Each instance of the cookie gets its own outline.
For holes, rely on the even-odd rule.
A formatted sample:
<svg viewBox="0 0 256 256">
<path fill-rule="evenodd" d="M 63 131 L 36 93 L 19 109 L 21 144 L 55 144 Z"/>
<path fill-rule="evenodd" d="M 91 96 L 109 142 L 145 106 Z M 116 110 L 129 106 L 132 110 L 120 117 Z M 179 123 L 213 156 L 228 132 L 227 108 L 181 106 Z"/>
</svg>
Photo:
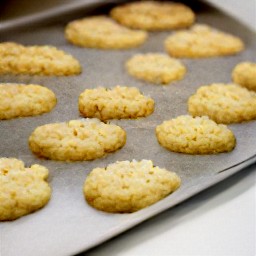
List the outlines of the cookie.
<svg viewBox="0 0 256 256">
<path fill-rule="evenodd" d="M 146 1 L 142 1 L 138 2 L 129 3 L 113 8 L 110 13 L 111 17 L 123 25 L 134 29 L 142 29 L 151 31 L 166 30 L 174 29 L 183 28 L 187 27 L 194 23 L 195 19 L 195 15 L 193 11 L 187 6 L 180 3 L 168 2 Z"/>
<path fill-rule="evenodd" d="M 232 35 L 222 32 L 216 29 L 206 25 L 195 25 L 189 30 L 185 30 L 179 31 L 169 36 L 165 41 L 165 47 L 167 52 L 173 57 L 202 58 L 218 56 L 232 55 L 236 54 L 240 52 L 244 49 L 244 45 L 241 39 Z"/>
<path fill-rule="evenodd" d="M 50 112 L 56 104 L 56 98 L 54 93 L 50 90 L 42 86 L 38 85 L 31 84 L 27 85 L 21 84 L 0 84 L 0 119 L 9 119 L 18 117 L 22 117 L 39 115 L 45 113 Z"/>
<path fill-rule="evenodd" d="M 144 31 L 137 31 L 129 29 L 120 25 L 113 20 L 105 16 L 95 16 L 91 17 L 85 18 L 78 20 L 72 21 L 66 26 L 65 33 L 66 39 L 73 44 L 83 47 L 91 48 L 110 49 L 123 49 L 136 47 L 144 43 L 147 38 L 147 33 Z"/>
<path fill-rule="evenodd" d="M 200 87 L 195 94 L 190 97 L 188 101 L 188 109 L 190 114 L 194 116 L 203 116 L 205 115 L 214 120 L 215 122 L 227 124 L 232 123 L 238 123 L 251 120 L 256 119 L 256 93 L 248 90 L 238 85 L 232 84 L 224 84 L 219 83 Z"/>
<path fill-rule="evenodd" d="M 178 60 L 170 57 L 164 54 L 158 53 L 148 53 L 146 54 L 136 54 L 130 59 L 126 62 L 126 68 L 129 74 L 134 77 L 151 83 L 158 84 L 167 84 L 174 81 L 181 80 L 184 76 L 186 72 L 185 66 Z"/>
<path fill-rule="evenodd" d="M 206 116 L 200 117 L 192 117 L 188 115 L 183 115 L 171 120 L 165 121 L 160 125 L 156 127 L 156 134 L 159 144 L 171 151 L 176 152 L 190 154 L 212 154 L 231 151 L 235 147 L 236 143 L 235 137 L 231 130 L 228 129 L 226 125 L 221 124 L 217 124 Z"/>
<path fill-rule="evenodd" d="M 38 165 L 33 165 L 29 168 L 25 168 L 24 163 L 20 160 L 13 158 L 0 158 L 0 221 L 14 220 L 22 216 L 26 215 L 35 211 L 45 206 L 48 202 L 50 198 L 51 194 L 51 189 L 46 181 L 48 177 L 48 170 L 44 166 Z"/>
<path fill-rule="evenodd" d="M 29 146 L 33 153 L 40 157 L 43 157 L 48 159 L 66 161 L 76 161 L 91 160 L 102 157 L 107 153 L 116 151 L 124 145 L 126 141 L 126 133 L 123 129 L 116 125 L 102 123 L 97 119 L 87 119 L 85 120 L 73 120 L 66 123 L 59 123 L 47 124 L 36 128 L 29 138 Z"/>
<path fill-rule="evenodd" d="M 232 73 L 232 78 L 234 82 L 242 86 L 247 88 L 247 89 L 256 91 L 256 63 L 248 62 L 243 62 L 236 65 Z"/>
<path fill-rule="evenodd" d="M 129 87 L 117 86 L 111 89 L 101 87 L 94 89 L 87 89 L 80 95 L 79 100 L 79 109 L 81 114 L 85 117 L 95 117 L 101 120 L 131 118 L 145 117 L 151 114 L 154 110 L 154 100 L 141 94 L 139 90 L 134 87 Z"/>
<path fill-rule="evenodd" d="M 78 61 L 73 57 L 71 55 L 52 46 L 24 46 L 20 44 L 9 42 L 4 43 L 0 43 L 0 74 L 22 74 L 56 76 L 65 76 L 77 74 L 81 73 L 81 67 Z"/>
<path fill-rule="evenodd" d="M 111 164 L 104 168 L 97 168 L 93 169 L 86 179 L 84 185 L 84 195 L 88 203 L 95 208 L 102 211 L 114 213 L 128 213 L 137 211 L 153 204 L 162 199 L 179 188 L 181 181 L 177 174 L 161 168 L 153 166 L 152 161 L 146 160 L 138 161 L 133 160 L 132 162 L 126 161 L 122 161 Z"/>
</svg>

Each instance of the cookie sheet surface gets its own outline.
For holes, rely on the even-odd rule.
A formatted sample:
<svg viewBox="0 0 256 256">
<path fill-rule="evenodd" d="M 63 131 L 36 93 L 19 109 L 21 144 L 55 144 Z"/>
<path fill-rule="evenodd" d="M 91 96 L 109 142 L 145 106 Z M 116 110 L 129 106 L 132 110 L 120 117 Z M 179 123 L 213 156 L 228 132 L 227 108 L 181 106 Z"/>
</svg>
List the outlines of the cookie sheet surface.
<svg viewBox="0 0 256 256">
<path fill-rule="evenodd" d="M 54 91 L 58 101 L 57 106 L 49 113 L 39 116 L 0 121 L 0 157 L 15 157 L 21 159 L 28 165 L 36 163 L 46 166 L 50 172 L 49 180 L 53 191 L 51 200 L 43 209 L 12 222 L 0 223 L 1 241 L 1 254 L 6 255 L 70 255 L 90 248 L 112 237 L 152 216 L 181 202 L 202 190 L 220 181 L 255 161 L 256 127 L 256 121 L 239 124 L 228 125 L 237 138 L 237 146 L 233 152 L 214 155 L 197 156 L 174 153 L 169 151 L 159 145 L 155 135 L 155 127 L 164 121 L 187 113 L 187 99 L 200 86 L 217 82 L 230 83 L 232 69 L 239 61 L 256 61 L 255 53 L 256 49 L 256 35 L 238 22 L 215 9 L 196 1 L 190 1 L 191 7 L 196 13 L 198 22 L 208 24 L 242 38 L 246 46 L 246 50 L 235 56 L 200 59 L 182 59 L 182 63 L 186 65 L 188 71 L 184 79 L 166 86 L 162 86 L 151 84 L 137 80 L 129 76 L 125 70 L 124 62 L 136 53 L 159 52 L 164 52 L 163 40 L 172 32 L 158 32 L 150 33 L 149 38 L 145 44 L 138 48 L 120 51 L 112 50 L 101 50 L 81 48 L 69 44 L 64 37 L 64 28 L 67 21 L 82 17 L 86 12 L 87 6 L 74 16 L 58 17 L 55 23 L 32 28 L 19 29 L 14 32 L 6 31 L 0 31 L 0 42 L 13 41 L 28 45 L 39 44 L 37 45 L 51 44 L 70 53 L 81 62 L 83 69 L 82 75 L 63 77 L 30 76 L 26 75 L 1 75 L 1 82 L 26 83 L 40 84 Z M 114 120 L 110 123 L 118 124 L 127 131 L 127 143 L 121 150 L 108 155 L 104 158 L 86 162 L 66 163 L 55 161 L 39 159 L 30 152 L 28 145 L 28 137 L 36 127 L 44 124 L 82 118 L 78 110 L 78 95 L 87 88 L 94 88 L 98 86 L 112 87 L 116 85 L 136 86 L 146 95 L 151 96 L 156 102 L 155 111 L 150 117 L 133 120 Z M 120 160 L 133 160 L 150 159 L 156 165 L 176 172 L 182 178 L 182 185 L 179 190 L 157 203 L 143 210 L 130 214 L 111 214 L 98 211 L 92 208 L 85 202 L 82 191 L 82 187 L 87 174 L 95 167 L 104 167 L 108 164 Z M 108 5 L 97 10 L 100 14 L 108 12 Z"/>
</svg>

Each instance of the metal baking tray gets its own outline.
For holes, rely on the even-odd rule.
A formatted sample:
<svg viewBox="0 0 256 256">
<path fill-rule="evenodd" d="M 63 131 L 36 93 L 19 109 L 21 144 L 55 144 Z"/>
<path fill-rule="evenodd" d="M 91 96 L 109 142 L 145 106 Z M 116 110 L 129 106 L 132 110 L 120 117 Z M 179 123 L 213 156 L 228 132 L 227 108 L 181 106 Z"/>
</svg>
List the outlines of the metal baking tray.
<svg viewBox="0 0 256 256">
<path fill-rule="evenodd" d="M 231 82 L 231 72 L 236 63 L 243 61 L 256 61 L 256 35 L 246 27 L 224 13 L 199 1 L 186 1 L 197 14 L 197 22 L 208 24 L 242 38 L 246 46 L 246 50 L 235 56 L 210 58 L 194 60 L 188 59 L 182 59 L 188 70 L 184 79 L 166 86 L 155 85 L 136 80 L 128 75 L 124 68 L 125 61 L 134 54 L 150 52 L 164 52 L 163 41 L 172 32 L 159 32 L 151 33 L 147 42 L 141 47 L 123 51 L 87 49 L 81 48 L 71 45 L 65 40 L 63 31 L 66 23 L 71 20 L 87 15 L 107 13 L 113 4 L 109 1 L 96 1 L 97 4 L 88 1 L 73 7 L 56 9 L 51 13 L 32 17 L 36 25 L 27 24 L 28 18 L 6 22 L 0 28 L 0 42 L 13 41 L 28 45 L 41 45 L 48 44 L 53 45 L 72 54 L 82 63 L 83 71 L 81 75 L 66 77 L 55 77 L 20 75 L 0 75 L 0 82 L 31 83 L 43 85 L 54 91 L 58 100 L 57 106 L 49 113 L 39 116 L 14 119 L 0 122 L 0 157 L 15 157 L 21 159 L 28 165 L 36 163 L 46 166 L 50 171 L 49 181 L 53 191 L 51 200 L 44 208 L 34 213 L 10 222 L 1 222 L 0 227 L 0 254 L 4 256 L 18 255 L 71 255 L 93 247 L 161 212 L 174 206 L 250 165 L 256 161 L 256 121 L 229 125 L 237 139 L 237 146 L 232 152 L 214 155 L 189 155 L 170 152 L 159 145 L 155 135 L 155 127 L 163 121 L 187 113 L 187 99 L 199 86 L 219 82 Z M 127 131 L 127 143 L 122 149 L 103 158 L 92 161 L 69 163 L 39 159 L 30 152 L 28 145 L 28 137 L 36 127 L 48 123 L 66 121 L 81 118 L 78 109 L 78 96 L 85 89 L 100 86 L 112 87 L 118 85 L 137 86 L 144 94 L 152 96 L 156 103 L 155 112 L 149 117 L 136 120 L 114 120 L 110 122 L 120 125 Z M 153 205 L 137 212 L 129 214 L 114 214 L 106 213 L 93 209 L 85 202 L 82 191 L 82 187 L 87 174 L 95 167 L 103 167 L 118 160 L 133 160 L 150 159 L 157 165 L 177 172 L 182 180 L 182 185 L 179 190 Z"/>
</svg>

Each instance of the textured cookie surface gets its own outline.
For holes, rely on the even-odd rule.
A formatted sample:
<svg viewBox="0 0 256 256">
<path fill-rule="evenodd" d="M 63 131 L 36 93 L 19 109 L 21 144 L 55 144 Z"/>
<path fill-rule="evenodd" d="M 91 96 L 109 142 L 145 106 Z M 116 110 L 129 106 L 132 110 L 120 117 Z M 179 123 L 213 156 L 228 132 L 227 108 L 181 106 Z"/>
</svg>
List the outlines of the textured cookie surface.
<svg viewBox="0 0 256 256">
<path fill-rule="evenodd" d="M 66 123 L 59 123 L 47 124 L 36 128 L 29 138 L 29 145 L 32 152 L 39 156 L 54 160 L 73 161 L 92 160 L 104 156 L 106 153 L 115 151 L 123 146 L 126 141 L 126 134 L 124 130 L 117 125 L 105 124 L 96 119 L 87 119 L 85 120 L 73 120 Z"/>
<path fill-rule="evenodd" d="M 134 212 L 153 204 L 165 197 L 172 192 L 174 192 L 180 185 L 180 178 L 173 172 L 153 166 L 152 161 L 146 160 L 138 161 L 133 160 L 132 162 L 126 161 L 122 161 L 111 164 L 104 168 L 96 168 L 88 175 L 84 184 L 84 194 L 86 199 L 89 204 L 99 210 L 115 213 L 125 213 Z"/>
<path fill-rule="evenodd" d="M 116 20 L 120 23 L 124 25 L 132 28 L 149 30 L 153 31 L 160 30 L 166 30 L 171 29 L 182 28 L 190 26 L 195 20 L 195 16 L 192 10 L 187 6 L 183 4 L 179 3 L 166 2 L 166 3 L 154 1 L 143 1 L 139 2 L 130 3 L 120 6 L 118 6 L 112 9 L 110 15 Z"/>
<path fill-rule="evenodd" d="M 5 43 L 0 43 L 0 74 L 20 74 L 43 75 L 50 75 L 57 76 L 79 74 L 81 71 L 81 67 L 79 63 L 75 58 L 68 54 L 52 46 L 24 46 L 20 44 L 9 42 Z"/>
<path fill-rule="evenodd" d="M 135 31 L 122 26 L 117 23 L 111 19 L 105 16 L 94 16 L 91 17 L 73 21 L 68 24 L 65 30 L 65 35 L 68 41 L 76 45 L 83 47 L 93 48 L 112 49 L 122 49 L 136 47 L 144 43 L 147 37 L 147 33 L 144 31 Z"/>
<path fill-rule="evenodd" d="M 175 57 L 179 57 L 198 58 L 219 56 L 232 55 L 238 53 L 244 49 L 244 44 L 239 38 L 234 36 L 217 30 L 213 28 L 206 25 L 195 25 L 189 30 L 183 30 L 175 33 L 168 37 L 165 42 L 165 47 L 167 51 L 171 56 Z"/>
<path fill-rule="evenodd" d="M 88 89 L 81 94 L 79 98 L 79 109 L 82 115 L 86 117 L 94 117 L 98 118 L 102 120 L 114 119 L 131 118 L 144 117 L 150 115 L 154 110 L 154 102 L 152 98 L 146 97 L 141 94 L 137 88 L 133 87 L 127 87 L 117 86 L 111 89 L 104 88 Z"/>
<path fill-rule="evenodd" d="M 256 63 L 248 62 L 243 62 L 236 65 L 232 73 L 232 77 L 234 82 L 240 85 L 249 89 L 249 90 L 253 90 L 256 91 Z"/>
<path fill-rule="evenodd" d="M 51 194 L 51 190 L 46 180 L 48 176 L 48 170 L 44 167 L 40 165 L 33 165 L 29 168 L 25 168 L 24 163 L 18 159 L 12 158 L 0 158 L 0 221 L 13 220 L 42 208 L 49 201 Z"/>
<path fill-rule="evenodd" d="M 130 59 L 126 63 L 126 68 L 129 74 L 135 77 L 152 83 L 159 84 L 167 84 L 173 81 L 179 80 L 183 78 L 186 72 L 186 68 L 180 61 L 170 57 L 164 54 L 158 53 L 150 53 L 146 54 L 139 54 L 135 55 Z"/>
<path fill-rule="evenodd" d="M 223 152 L 228 152 L 232 150 L 235 146 L 236 142 L 235 138 L 232 132 L 225 125 L 221 124 L 217 124 L 213 121 L 206 117 L 196 117 L 194 118 L 188 115 L 184 115 L 168 121 L 164 121 L 161 125 L 157 126 L 156 131 L 156 135 L 159 142 L 162 146 L 172 151 L 190 154 L 211 154 Z"/>
<path fill-rule="evenodd" d="M 48 112 L 56 105 L 56 98 L 54 93 L 50 90 L 42 86 L 30 84 L 31 85 L 13 84 L 0 84 L 0 119 L 9 119 L 17 117 L 33 116 Z"/>
<path fill-rule="evenodd" d="M 190 97 L 188 101 L 188 105 L 189 113 L 194 116 L 208 116 L 212 119 L 218 123 L 225 123 L 225 124 L 241 122 L 256 119 L 256 93 L 248 90 L 238 85 L 232 84 L 211 84 L 213 85 L 203 86 L 198 89 L 195 94 Z"/>
</svg>

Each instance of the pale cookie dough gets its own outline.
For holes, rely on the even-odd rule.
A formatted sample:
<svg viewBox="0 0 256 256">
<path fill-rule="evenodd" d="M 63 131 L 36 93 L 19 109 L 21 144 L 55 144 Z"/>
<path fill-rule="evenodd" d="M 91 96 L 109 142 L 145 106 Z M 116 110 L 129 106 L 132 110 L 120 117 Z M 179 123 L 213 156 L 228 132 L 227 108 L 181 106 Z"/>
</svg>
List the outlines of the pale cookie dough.
<svg viewBox="0 0 256 256">
<path fill-rule="evenodd" d="M 41 75 L 64 76 L 78 74 L 81 72 L 81 67 L 78 61 L 74 57 L 67 53 L 52 46 L 24 46 L 20 44 L 9 42 L 4 43 L 0 43 L 0 74 L 20 74 Z"/>
<path fill-rule="evenodd" d="M 162 199 L 179 188 L 181 182 L 180 178 L 176 174 L 165 169 L 162 169 L 153 165 L 152 161 L 147 160 L 137 161 L 133 160 L 132 162 L 126 161 L 122 161 L 111 164 L 104 168 L 97 168 L 93 169 L 86 179 L 84 185 L 84 195 L 88 203 L 95 208 L 102 211 L 114 213 L 128 213 L 137 211 L 153 204 Z"/>
<path fill-rule="evenodd" d="M 218 123 L 225 123 L 223 124 L 236 123 L 256 119 L 256 93 L 238 85 L 234 84 L 224 84 L 218 83 L 214 84 L 200 87 L 195 94 L 190 97 L 188 101 L 188 109 L 190 114 L 194 116 L 208 116 L 212 119 Z"/>
<path fill-rule="evenodd" d="M 247 88 L 247 89 L 256 91 L 256 63 L 248 62 L 243 62 L 236 65 L 232 73 L 232 77 L 234 82 L 242 86 Z"/>
<path fill-rule="evenodd" d="M 124 145 L 126 141 L 126 133 L 123 129 L 116 125 L 102 123 L 97 119 L 87 119 L 85 120 L 73 120 L 66 123 L 59 123 L 47 124 L 36 128 L 29 138 L 29 144 L 31 151 L 38 156 L 53 160 L 70 161 L 76 161 L 91 160 L 102 157 L 107 153 L 116 151 Z"/>
<path fill-rule="evenodd" d="M 48 202 L 50 198 L 51 194 L 51 189 L 46 181 L 48 177 L 48 170 L 44 166 L 38 165 L 33 165 L 29 168 L 25 168 L 24 163 L 18 159 L 12 158 L 0 158 L 0 221 L 4 221 L 13 220 L 33 212 L 45 206 Z"/>
<path fill-rule="evenodd" d="M 169 36 L 165 41 L 165 47 L 167 51 L 171 56 L 176 57 L 201 58 L 218 56 L 233 55 L 238 53 L 244 49 L 244 44 L 239 38 L 229 34 L 225 33 L 206 25 L 195 25 L 189 30 L 185 30 L 179 31 Z"/>
<path fill-rule="evenodd" d="M 193 11 L 187 6 L 183 4 L 179 3 L 169 2 L 147 1 L 143 1 L 139 2 L 129 3 L 113 8 L 110 13 L 111 17 L 123 25 L 133 28 L 138 29 L 143 29 L 151 31 L 164 30 L 174 29 L 187 27 L 194 23 L 195 19 L 195 15 Z"/>
<path fill-rule="evenodd" d="M 79 100 L 79 109 L 81 114 L 85 117 L 95 117 L 101 120 L 131 118 L 145 117 L 151 114 L 154 110 L 154 100 L 141 94 L 139 90 L 134 87 L 130 87 L 116 86 L 115 88 L 109 89 L 101 87 L 94 89 L 87 89 L 80 95 Z"/>
<path fill-rule="evenodd" d="M 189 154 L 212 154 L 232 151 L 236 144 L 236 140 L 234 135 L 231 130 L 228 129 L 226 125 L 221 124 L 217 124 L 213 121 L 206 117 L 196 117 L 194 118 L 188 115 L 183 115 L 171 120 L 165 121 L 160 125 L 156 127 L 156 135 L 159 143 L 164 147 L 172 151 L 177 152 Z"/>
<path fill-rule="evenodd" d="M 174 81 L 181 80 L 184 76 L 186 72 L 186 67 L 178 60 L 170 57 L 164 54 L 158 53 L 149 53 L 145 54 L 136 54 L 126 62 L 126 68 L 129 74 L 134 77 L 151 83 L 158 84 L 167 84 Z"/>
<path fill-rule="evenodd" d="M 123 49 L 136 47 L 144 43 L 147 38 L 147 33 L 144 31 L 137 31 L 129 29 L 120 25 L 113 20 L 105 16 L 95 16 L 91 17 L 85 18 L 73 21 L 68 24 L 65 30 L 65 35 L 67 40 L 72 43 L 79 46 L 84 47 L 92 48 L 111 49 Z"/>
<path fill-rule="evenodd" d="M 39 115 L 45 113 L 50 112 L 55 105 L 57 100 L 54 93 L 50 90 L 45 87 L 38 85 L 31 84 L 27 85 L 21 84 L 0 84 L 0 119 L 9 119 L 18 117 L 22 117 Z"/>
</svg>

